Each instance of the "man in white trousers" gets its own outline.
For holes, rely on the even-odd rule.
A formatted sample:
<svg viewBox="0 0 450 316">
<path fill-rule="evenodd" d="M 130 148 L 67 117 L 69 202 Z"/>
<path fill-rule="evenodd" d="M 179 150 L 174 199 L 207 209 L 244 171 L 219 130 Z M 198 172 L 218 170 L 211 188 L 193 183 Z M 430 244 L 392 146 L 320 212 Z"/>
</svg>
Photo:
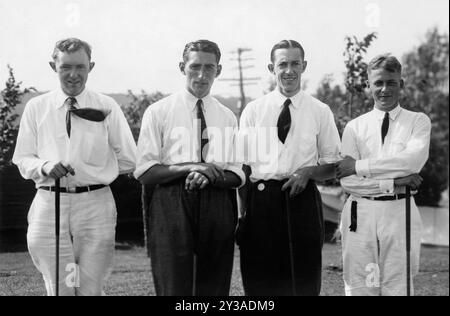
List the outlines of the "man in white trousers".
<svg viewBox="0 0 450 316">
<path fill-rule="evenodd" d="M 414 190 L 420 186 L 422 179 L 418 174 L 428 159 L 431 125 L 430 120 L 425 114 L 408 111 L 399 104 L 399 96 L 404 84 L 401 74 L 401 65 L 395 57 L 385 53 L 374 58 L 368 65 L 368 83 L 374 102 L 374 109 L 348 123 L 343 134 L 342 143 L 342 155 L 348 156 L 337 164 L 336 176 L 341 179 L 342 188 L 351 195 L 345 204 L 341 219 L 342 249 L 345 287 L 346 295 L 407 295 L 406 262 L 405 185 Z M 411 277 L 418 273 L 420 252 L 421 221 L 417 206 L 411 199 Z"/>
<path fill-rule="evenodd" d="M 22 116 L 13 161 L 18 166 L 22 176 L 35 182 L 37 191 L 28 214 L 28 224 L 27 241 L 30 254 L 37 269 L 42 273 L 48 295 L 55 295 L 56 282 L 55 239 L 55 179 L 60 179 L 61 185 L 60 208 L 60 238 L 59 295 L 69 296 L 90 295 L 101 295 L 104 283 L 112 267 L 115 241 L 116 207 L 109 185 L 119 174 L 133 172 L 135 165 L 136 146 L 126 120 L 118 104 L 110 97 L 89 90 L 85 87 L 90 72 L 95 65 L 91 60 L 91 47 L 85 42 L 74 37 L 56 42 L 50 65 L 59 77 L 60 88 L 31 99 L 26 106 Z"/>
</svg>

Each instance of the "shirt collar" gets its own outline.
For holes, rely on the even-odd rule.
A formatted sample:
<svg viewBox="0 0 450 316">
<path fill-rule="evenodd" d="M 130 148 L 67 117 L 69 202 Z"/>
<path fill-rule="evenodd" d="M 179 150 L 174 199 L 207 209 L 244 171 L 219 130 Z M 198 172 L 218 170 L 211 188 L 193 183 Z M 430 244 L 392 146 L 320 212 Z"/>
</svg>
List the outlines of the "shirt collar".
<svg viewBox="0 0 450 316">
<path fill-rule="evenodd" d="M 293 96 L 288 98 L 279 92 L 278 87 L 274 90 L 273 94 L 275 103 L 281 108 L 286 100 L 289 99 L 291 100 L 291 103 L 294 108 L 298 108 L 299 107 L 304 96 L 304 92 L 300 90 L 298 93 Z"/>
<path fill-rule="evenodd" d="M 60 108 L 64 105 L 67 98 L 70 98 L 61 90 L 63 89 L 59 88 L 56 93 L 56 108 Z M 82 108 L 86 107 L 85 105 L 86 101 L 87 89 L 86 87 L 80 94 L 74 97 L 77 101 L 78 107 Z"/>
<path fill-rule="evenodd" d="M 394 121 L 395 121 L 402 109 L 400 105 L 398 104 L 393 110 L 389 111 L 389 118 Z M 382 120 L 384 117 L 386 112 L 384 111 L 382 111 L 374 107 L 373 112 L 376 117 L 378 120 Z"/>
<path fill-rule="evenodd" d="M 187 90 L 185 90 L 187 89 L 183 90 L 183 98 L 185 102 L 185 103 L 191 111 L 196 111 L 196 104 L 199 99 L 193 95 Z M 201 99 L 203 104 L 203 111 L 205 111 L 208 107 L 208 105 L 212 102 L 212 98 L 209 93 L 208 95 L 204 97 Z"/>
</svg>

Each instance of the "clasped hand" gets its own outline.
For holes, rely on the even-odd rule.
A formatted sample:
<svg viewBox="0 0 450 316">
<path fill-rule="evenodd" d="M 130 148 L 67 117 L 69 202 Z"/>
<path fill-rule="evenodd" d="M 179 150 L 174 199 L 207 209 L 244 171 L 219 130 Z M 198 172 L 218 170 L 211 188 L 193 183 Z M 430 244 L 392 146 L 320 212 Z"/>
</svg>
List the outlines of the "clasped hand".
<svg viewBox="0 0 450 316">
<path fill-rule="evenodd" d="M 43 174 L 47 176 L 55 179 L 59 179 L 65 176 L 70 173 L 71 175 L 75 175 L 75 172 L 73 168 L 68 164 L 61 162 L 55 162 L 49 161 L 43 165 L 42 170 Z"/>
<path fill-rule="evenodd" d="M 186 178 L 185 185 L 185 190 L 190 190 L 203 189 L 210 184 L 214 185 L 219 181 L 224 179 L 224 170 L 216 165 L 209 163 L 196 163 L 190 170 L 190 172 Z"/>
</svg>

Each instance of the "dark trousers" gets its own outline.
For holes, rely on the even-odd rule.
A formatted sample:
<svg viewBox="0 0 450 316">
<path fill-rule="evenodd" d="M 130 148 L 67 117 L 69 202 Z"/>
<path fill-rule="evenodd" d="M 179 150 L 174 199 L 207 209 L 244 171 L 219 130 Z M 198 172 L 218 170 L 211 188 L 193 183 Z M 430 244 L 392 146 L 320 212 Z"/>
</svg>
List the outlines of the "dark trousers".
<svg viewBox="0 0 450 316">
<path fill-rule="evenodd" d="M 184 180 L 173 184 L 156 186 L 153 194 L 149 212 L 149 241 L 153 275 L 157 296 L 186 296 L 193 295 L 193 271 L 194 253 L 197 254 L 197 296 L 225 296 L 229 294 L 234 254 L 234 234 L 237 218 L 236 210 L 232 199 L 235 195 L 231 194 L 230 190 L 209 187 L 199 191 L 190 192 L 184 189 Z"/>
<path fill-rule="evenodd" d="M 249 207 L 247 211 L 245 229 L 240 247 L 241 257 L 241 268 L 245 294 L 251 296 L 278 296 L 293 295 L 286 210 L 285 193 L 281 189 L 283 182 L 271 180 L 262 182 L 251 183 L 249 193 Z M 320 195 L 314 182 L 310 181 L 305 190 L 290 201 L 290 211 L 295 273 L 295 283 L 297 295 L 315 296 L 320 294 L 322 261 L 321 256 L 324 237 L 324 230 L 321 199 Z"/>
</svg>

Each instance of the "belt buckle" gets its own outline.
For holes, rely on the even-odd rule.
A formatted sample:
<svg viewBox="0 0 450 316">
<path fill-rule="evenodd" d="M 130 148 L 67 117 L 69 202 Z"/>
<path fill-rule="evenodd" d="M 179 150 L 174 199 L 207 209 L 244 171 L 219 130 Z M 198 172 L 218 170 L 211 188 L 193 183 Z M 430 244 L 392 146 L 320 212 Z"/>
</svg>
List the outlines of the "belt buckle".
<svg viewBox="0 0 450 316">
<path fill-rule="evenodd" d="M 72 188 L 67 187 L 67 189 L 66 187 L 67 193 L 76 193 L 76 187 L 72 187 Z"/>
</svg>

